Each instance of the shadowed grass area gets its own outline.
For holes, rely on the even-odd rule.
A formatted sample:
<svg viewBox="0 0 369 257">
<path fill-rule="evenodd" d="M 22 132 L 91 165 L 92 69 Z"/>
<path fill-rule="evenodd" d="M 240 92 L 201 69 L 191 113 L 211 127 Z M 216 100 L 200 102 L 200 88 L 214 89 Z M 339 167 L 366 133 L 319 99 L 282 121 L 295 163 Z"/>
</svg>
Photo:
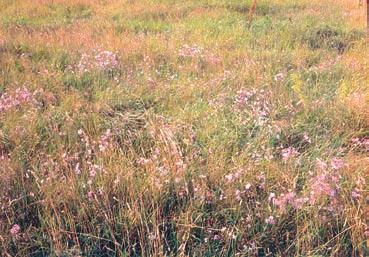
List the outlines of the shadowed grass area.
<svg viewBox="0 0 369 257">
<path fill-rule="evenodd" d="M 248 14 L 252 1 L 224 0 L 143 0 L 137 1 L 63 0 L 5 1 L 0 4 L 0 256 L 19 256 L 366 256 L 368 252 L 367 200 L 368 184 L 369 101 L 368 46 L 365 38 L 364 9 L 351 1 L 260 0 L 251 23 Z"/>
</svg>

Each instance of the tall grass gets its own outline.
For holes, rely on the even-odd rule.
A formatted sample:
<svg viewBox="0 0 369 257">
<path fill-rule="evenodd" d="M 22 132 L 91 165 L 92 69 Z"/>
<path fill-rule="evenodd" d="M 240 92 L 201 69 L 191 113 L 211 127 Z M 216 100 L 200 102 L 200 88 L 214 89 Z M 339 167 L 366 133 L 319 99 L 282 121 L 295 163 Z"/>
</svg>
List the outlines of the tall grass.
<svg viewBox="0 0 369 257">
<path fill-rule="evenodd" d="M 368 199 L 369 85 L 368 48 L 365 36 L 365 10 L 351 1 L 258 1 L 251 24 L 247 18 L 253 1 L 193 0 L 184 1 L 56 0 L 21 1 L 0 1 L 0 256 L 368 256 Z"/>
</svg>

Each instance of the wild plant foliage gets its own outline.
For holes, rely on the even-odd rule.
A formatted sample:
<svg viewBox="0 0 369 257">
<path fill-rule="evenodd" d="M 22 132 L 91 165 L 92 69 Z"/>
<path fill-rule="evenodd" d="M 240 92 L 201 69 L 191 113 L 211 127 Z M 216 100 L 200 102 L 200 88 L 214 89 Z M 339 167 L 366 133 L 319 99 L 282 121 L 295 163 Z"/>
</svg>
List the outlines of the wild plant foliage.
<svg viewBox="0 0 369 257">
<path fill-rule="evenodd" d="M 368 256 L 368 249 L 369 101 L 368 47 L 365 32 L 365 10 L 354 1 L 282 0 L 271 1 L 205 0 L 172 1 L 74 0 L 0 1 L 0 256 L 341 256 Z"/>
</svg>

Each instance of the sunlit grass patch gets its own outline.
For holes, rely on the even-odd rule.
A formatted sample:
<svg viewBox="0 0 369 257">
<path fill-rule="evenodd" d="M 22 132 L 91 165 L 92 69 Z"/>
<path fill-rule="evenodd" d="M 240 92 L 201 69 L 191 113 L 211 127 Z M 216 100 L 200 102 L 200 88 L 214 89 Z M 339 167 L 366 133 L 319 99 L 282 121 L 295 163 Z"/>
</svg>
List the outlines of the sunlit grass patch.
<svg viewBox="0 0 369 257">
<path fill-rule="evenodd" d="M 0 3 L 0 255 L 49 256 L 364 256 L 368 250 L 365 202 L 368 159 L 368 76 L 367 47 L 363 23 L 349 14 L 364 17 L 358 6 L 346 0 L 309 1 L 259 0 L 251 20 L 249 13 L 252 1 L 224 0 L 146 0 L 134 1 L 112 0 L 57 0 L 11 1 L 5 0 Z"/>
</svg>

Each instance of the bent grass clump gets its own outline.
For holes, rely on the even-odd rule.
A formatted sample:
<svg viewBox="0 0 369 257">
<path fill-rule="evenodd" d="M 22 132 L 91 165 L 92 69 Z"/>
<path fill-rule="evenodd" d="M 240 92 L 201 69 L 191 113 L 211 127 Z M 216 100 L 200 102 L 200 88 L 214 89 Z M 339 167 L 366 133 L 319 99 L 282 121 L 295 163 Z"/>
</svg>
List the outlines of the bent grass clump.
<svg viewBox="0 0 369 257">
<path fill-rule="evenodd" d="M 0 256 L 368 256 L 369 227 L 367 218 L 368 146 L 368 48 L 364 37 L 365 25 L 348 13 L 364 14 L 351 1 L 256 1 L 239 2 L 235 1 L 87 1 L 83 0 L 33 1 L 15 1 L 0 2 Z"/>
</svg>

